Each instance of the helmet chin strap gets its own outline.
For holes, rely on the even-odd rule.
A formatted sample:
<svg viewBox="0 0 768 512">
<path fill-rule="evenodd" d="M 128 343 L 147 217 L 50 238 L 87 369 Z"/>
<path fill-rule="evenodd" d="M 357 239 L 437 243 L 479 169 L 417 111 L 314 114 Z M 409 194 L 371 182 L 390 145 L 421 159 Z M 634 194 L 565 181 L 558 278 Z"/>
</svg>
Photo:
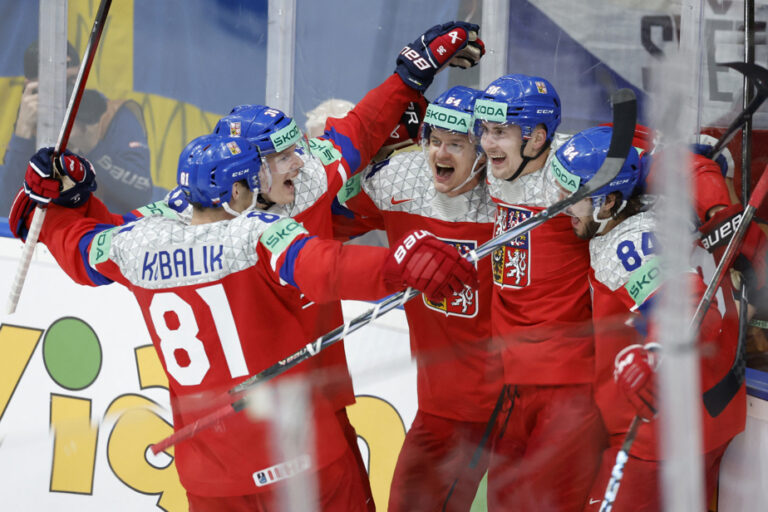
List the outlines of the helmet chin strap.
<svg viewBox="0 0 768 512">
<path fill-rule="evenodd" d="M 474 161 L 472 166 L 472 170 L 467 178 L 460 184 L 454 187 L 446 192 L 453 192 L 460 189 L 476 177 L 482 170 L 486 168 L 485 164 L 478 167 L 478 164 L 483 155 L 481 152 L 477 152 L 476 157 Z"/>
<path fill-rule="evenodd" d="M 593 212 L 592 217 L 594 222 L 598 223 L 598 228 L 596 232 L 597 235 L 602 235 L 606 226 L 607 226 L 608 222 L 616 218 L 617 215 L 626 207 L 627 201 L 622 199 L 622 202 L 617 211 L 606 219 L 602 219 L 598 218 L 599 211 L 603 204 L 606 196 L 601 196 L 598 198 L 593 198 Z M 594 204 L 599 199 L 599 205 Z"/>
<path fill-rule="evenodd" d="M 522 159 L 521 163 L 517 169 L 511 177 L 504 179 L 509 182 L 514 180 L 521 174 L 523 170 L 530 161 L 536 159 L 542 155 L 546 150 L 548 150 L 551 144 L 551 140 L 548 140 L 537 154 L 531 157 L 526 157 L 523 153 L 529 139 L 523 139 L 520 150 L 520 155 Z"/>
<path fill-rule="evenodd" d="M 255 209 L 259 198 L 261 195 L 257 190 L 253 192 L 251 202 L 247 208 L 240 212 L 236 211 L 230 207 L 229 202 L 222 203 L 222 207 L 226 212 L 235 217 L 245 214 Z"/>
</svg>

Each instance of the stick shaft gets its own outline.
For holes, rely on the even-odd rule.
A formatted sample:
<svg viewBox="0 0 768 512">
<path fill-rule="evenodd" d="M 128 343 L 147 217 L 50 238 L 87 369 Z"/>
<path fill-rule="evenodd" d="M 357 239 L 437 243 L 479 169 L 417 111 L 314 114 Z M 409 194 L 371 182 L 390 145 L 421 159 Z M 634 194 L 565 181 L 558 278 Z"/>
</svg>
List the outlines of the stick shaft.
<svg viewBox="0 0 768 512">
<path fill-rule="evenodd" d="M 97 13 L 75 83 L 74 88 L 57 141 L 54 152 L 54 158 L 65 150 L 84 90 L 87 79 L 103 30 L 104 25 L 112 0 L 102 0 Z M 34 251 L 45 216 L 45 208 L 38 205 L 35 209 L 35 213 L 30 228 L 11 288 L 6 308 L 6 313 L 11 314 L 15 312 L 26 278 Z"/>
<path fill-rule="evenodd" d="M 612 97 L 614 109 L 614 132 L 606 160 L 591 181 L 591 187 L 585 186 L 586 195 L 582 190 L 531 218 L 521 224 L 521 228 L 501 235 L 483 244 L 484 250 L 482 256 L 478 256 L 477 251 L 470 252 L 470 260 L 477 261 L 480 257 L 490 254 L 494 248 L 532 229 L 558 213 L 574 202 L 567 201 L 575 197 L 577 201 L 611 180 L 619 171 L 631 147 L 631 143 L 636 121 L 636 101 L 633 91 L 626 89 L 616 91 Z M 346 335 L 370 323 L 377 317 L 419 295 L 418 291 L 409 288 L 390 297 L 372 309 L 310 343 L 287 358 L 253 376 L 230 390 L 231 394 L 238 394 L 259 383 L 263 382 L 283 373 L 297 364 L 317 354 L 324 348 L 340 340 Z M 188 425 L 178 430 L 172 435 L 174 441 L 169 444 L 169 438 L 153 446 L 153 452 L 159 445 L 166 446 L 194 436 L 192 425 Z M 229 408 L 230 414 L 242 409 L 247 398 L 242 397 Z M 555 212 L 555 206 L 561 209 Z"/>
</svg>

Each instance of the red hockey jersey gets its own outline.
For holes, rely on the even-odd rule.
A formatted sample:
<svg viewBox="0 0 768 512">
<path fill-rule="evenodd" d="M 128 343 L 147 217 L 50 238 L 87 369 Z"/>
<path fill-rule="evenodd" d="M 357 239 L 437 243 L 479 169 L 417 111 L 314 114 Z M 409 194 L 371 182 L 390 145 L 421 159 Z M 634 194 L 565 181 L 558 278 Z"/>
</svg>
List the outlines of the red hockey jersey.
<svg viewBox="0 0 768 512">
<path fill-rule="evenodd" d="M 512 384 L 537 385 L 589 384 L 593 381 L 594 357 L 588 277 L 589 260 L 587 242 L 577 238 L 573 232 L 570 217 L 560 214 L 495 251 L 491 256 L 494 287 L 492 309 L 492 329 L 495 343 L 500 345 L 503 357 L 505 382 Z M 549 158 L 542 169 L 509 182 L 488 175 L 489 190 L 497 206 L 494 235 L 500 235 L 558 200 L 558 188 L 550 171 Z"/>
<path fill-rule="evenodd" d="M 298 288 L 312 300 L 326 302 L 342 298 L 372 300 L 396 291 L 384 284 L 378 276 L 388 251 L 380 248 L 342 246 L 339 242 L 308 237 L 305 229 L 292 219 L 256 210 L 228 221 L 193 226 L 181 220 L 170 210 L 118 226 L 102 224 L 88 216 L 101 216 L 105 210 L 94 196 L 82 207 L 73 210 L 51 205 L 40 237 L 66 272 L 80 284 L 101 285 L 115 281 L 128 287 L 137 299 L 152 340 L 168 375 L 175 428 L 181 427 L 221 406 L 227 391 L 249 376 L 299 350 L 307 341 L 306 333 L 294 317 L 295 304 L 283 291 L 288 287 Z M 252 494 L 271 483 L 267 469 L 279 464 L 314 470 L 335 461 L 347 447 L 330 403 L 315 393 L 312 400 L 316 452 L 296 461 L 284 461 L 271 440 L 267 423 L 252 423 L 243 413 L 233 415 L 175 447 L 176 464 L 183 486 L 196 494 L 216 496 Z M 307 365 L 299 365 L 280 379 L 308 372 Z"/>
<path fill-rule="evenodd" d="M 500 357 L 490 344 L 490 310 L 491 294 L 490 263 L 487 258 L 476 264 L 480 282 L 477 290 L 468 289 L 436 303 L 423 295 L 408 302 L 404 307 L 408 321 L 411 350 L 417 364 L 417 388 L 419 409 L 434 415 L 464 421 L 483 422 L 488 420 L 502 386 Z M 490 237 L 495 207 L 483 182 L 465 193 L 453 198 L 436 192 L 424 153 L 419 151 L 401 153 L 372 167 L 368 173 L 351 183 L 344 196 L 344 204 L 356 213 L 372 217 L 380 216 L 391 245 L 412 229 L 425 229 L 465 253 L 475 249 Z"/>
<path fill-rule="evenodd" d="M 590 242 L 591 263 L 590 280 L 593 290 L 593 311 L 595 330 L 596 368 L 595 398 L 613 443 L 621 443 L 635 412 L 614 381 L 613 377 L 615 356 L 627 345 L 654 340 L 652 335 L 647 339 L 625 323 L 631 319 L 638 320 L 639 311 L 647 318 L 653 295 L 660 285 L 654 233 L 656 222 L 652 212 L 643 212 L 628 218 L 604 235 L 593 238 Z M 701 357 L 701 379 L 702 391 L 709 389 L 727 373 L 736 355 L 738 332 L 738 321 L 730 289 L 725 292 L 725 314 L 722 319 L 715 304 L 711 305 L 701 329 L 700 340 L 711 349 L 713 357 Z M 725 443 L 745 427 L 745 389 L 743 385 L 740 391 L 717 417 L 712 418 L 702 406 L 703 451 L 709 451 Z M 652 460 L 659 460 L 659 421 L 640 424 L 631 453 L 637 457 Z M 691 279 L 693 294 L 698 301 L 706 287 L 700 275 L 692 272 Z"/>
</svg>

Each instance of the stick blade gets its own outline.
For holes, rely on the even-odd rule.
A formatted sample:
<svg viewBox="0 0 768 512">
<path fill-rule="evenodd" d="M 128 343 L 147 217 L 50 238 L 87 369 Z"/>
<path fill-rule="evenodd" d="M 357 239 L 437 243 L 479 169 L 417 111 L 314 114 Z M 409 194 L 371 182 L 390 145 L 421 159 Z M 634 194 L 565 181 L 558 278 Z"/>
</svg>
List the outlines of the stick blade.
<svg viewBox="0 0 768 512">
<path fill-rule="evenodd" d="M 746 77 L 753 80 L 754 85 L 764 93 L 768 93 L 768 69 L 753 63 L 739 62 L 734 62 L 718 63 L 719 66 L 729 67 L 736 70 L 741 73 Z"/>
<path fill-rule="evenodd" d="M 597 190 L 610 182 L 619 172 L 631 148 L 636 124 L 637 112 L 637 103 L 635 94 L 631 89 L 623 88 L 614 92 L 611 97 L 613 112 L 613 131 L 606 159 L 597 172 L 589 181 L 582 190 L 585 190 L 584 197 Z"/>
</svg>

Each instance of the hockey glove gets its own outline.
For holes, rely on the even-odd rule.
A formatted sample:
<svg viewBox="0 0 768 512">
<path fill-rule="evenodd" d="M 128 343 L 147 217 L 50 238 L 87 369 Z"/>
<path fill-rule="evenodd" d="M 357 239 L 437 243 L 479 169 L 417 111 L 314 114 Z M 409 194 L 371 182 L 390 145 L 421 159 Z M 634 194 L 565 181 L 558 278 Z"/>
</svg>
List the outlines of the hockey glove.
<svg viewBox="0 0 768 512">
<path fill-rule="evenodd" d="M 757 223 L 752 223 L 747 230 L 738 253 L 734 261 L 733 268 L 740 273 L 746 281 L 747 295 L 753 303 L 765 288 L 768 273 L 767 262 L 768 241 Z M 700 227 L 702 246 L 713 255 L 718 264 L 733 234 L 739 226 L 743 211 L 743 206 L 734 204 L 715 213 L 712 218 Z"/>
<path fill-rule="evenodd" d="M 40 149 L 31 159 L 25 174 L 24 189 L 27 195 L 34 201 L 41 204 L 46 204 L 51 201 L 62 206 L 73 208 L 82 204 L 90 197 L 90 193 L 96 189 L 95 174 L 94 168 L 88 160 L 71 152 L 66 151 L 54 159 L 53 154 L 54 149 L 49 147 Z"/>
<path fill-rule="evenodd" d="M 726 146 L 714 160 L 714 161 L 720 168 L 723 177 L 733 177 L 734 161 L 730 151 L 727 146 Z M 706 157 L 712 149 L 717 143 L 717 139 L 707 134 L 701 134 L 698 139 L 698 143 L 692 145 L 691 150 L 697 154 Z"/>
<path fill-rule="evenodd" d="M 441 241 L 425 230 L 417 230 L 407 234 L 393 245 L 383 268 L 383 277 L 386 283 L 398 287 L 412 287 L 422 292 L 431 300 L 440 301 L 447 296 L 463 291 L 465 285 L 476 288 L 478 284 L 477 271 L 473 265 L 459 254 L 455 247 Z"/>
<path fill-rule="evenodd" d="M 181 186 L 177 186 L 169 192 L 166 197 L 166 201 L 169 207 L 178 213 L 182 213 L 190 206 L 186 195 L 182 189 Z"/>
<path fill-rule="evenodd" d="M 432 27 L 415 41 L 403 48 L 397 58 L 395 72 L 412 88 L 422 92 L 427 89 L 432 82 L 436 73 L 447 64 L 455 67 L 468 68 L 477 64 L 485 51 L 483 41 L 476 36 L 480 26 L 460 21 L 447 23 Z"/>
<path fill-rule="evenodd" d="M 644 346 L 637 344 L 627 346 L 618 353 L 615 359 L 614 379 L 635 410 L 638 417 L 646 421 L 653 419 L 657 413 L 656 396 L 655 371 L 658 366 L 658 345 L 653 342 Z"/>
<path fill-rule="evenodd" d="M 53 148 L 42 148 L 31 158 L 25 174 L 25 180 L 12 205 L 9 217 L 9 226 L 13 235 L 25 241 L 31 216 L 36 205 L 46 205 L 50 202 L 72 208 L 79 206 L 89 198 L 92 191 L 96 189 L 95 173 L 91 164 L 85 159 L 68 151 L 53 160 Z M 52 172 L 55 164 L 57 173 Z M 62 176 L 60 180 L 53 176 Z"/>
</svg>

